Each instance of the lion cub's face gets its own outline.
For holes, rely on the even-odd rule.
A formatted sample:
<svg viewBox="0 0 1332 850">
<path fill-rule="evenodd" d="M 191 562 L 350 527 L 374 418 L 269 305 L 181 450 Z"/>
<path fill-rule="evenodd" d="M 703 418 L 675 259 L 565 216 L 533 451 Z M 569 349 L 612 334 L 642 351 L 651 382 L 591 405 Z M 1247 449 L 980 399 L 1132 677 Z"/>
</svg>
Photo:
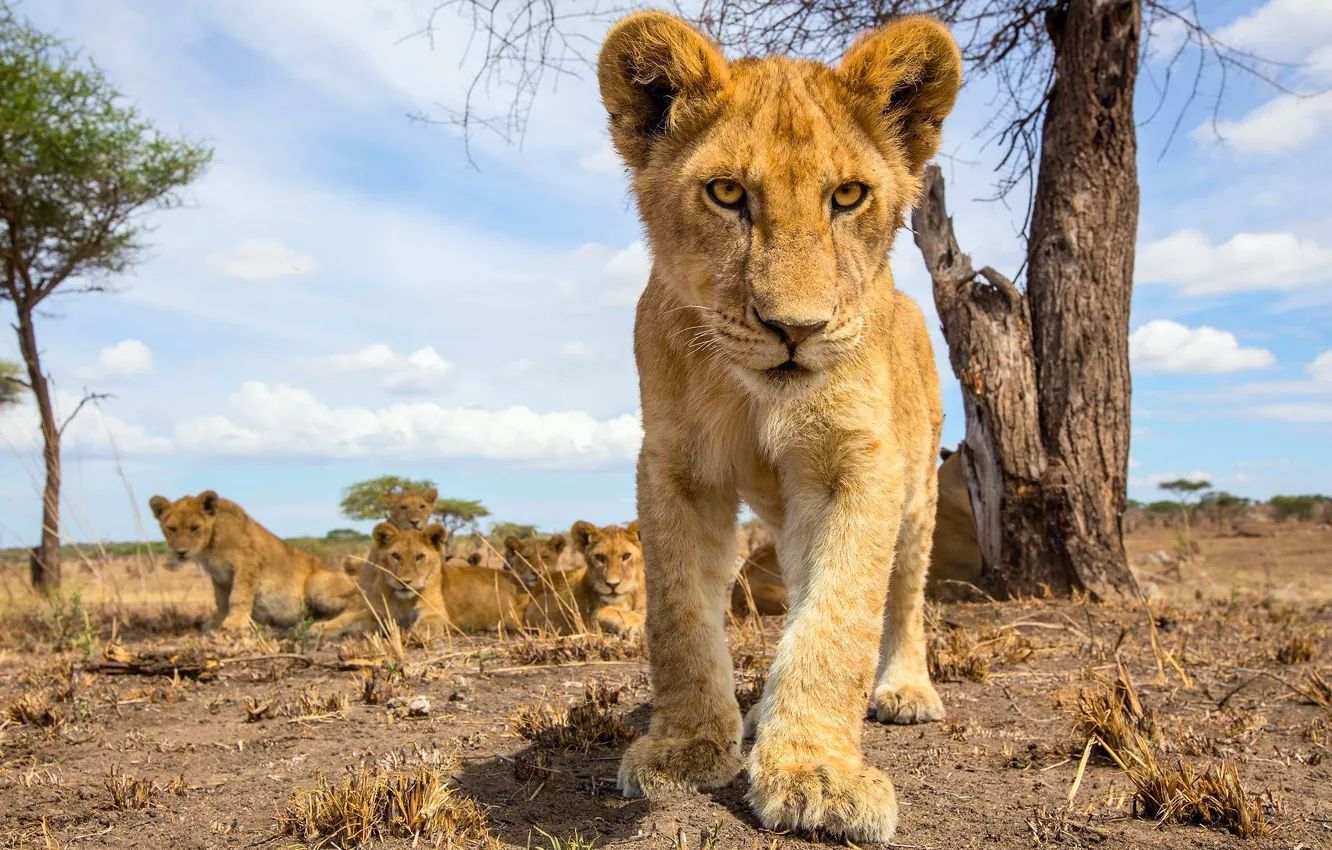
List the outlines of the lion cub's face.
<svg viewBox="0 0 1332 850">
<path fill-rule="evenodd" d="M 511 535 L 505 542 L 504 560 L 506 569 L 513 573 L 529 586 L 534 586 L 541 583 L 541 577 L 557 571 L 559 559 L 568 546 L 568 538 L 562 534 L 557 534 L 544 538 L 532 538 L 522 539 Z"/>
<path fill-rule="evenodd" d="M 440 524 L 431 524 L 420 530 L 413 529 L 401 530 L 388 521 L 377 525 L 372 533 L 378 552 L 376 564 L 380 569 L 380 577 L 393 595 L 402 600 L 417 599 L 433 583 L 439 580 L 441 565 L 440 549 L 447 539 L 447 531 Z"/>
<path fill-rule="evenodd" d="M 399 529 L 424 529 L 433 514 L 438 494 L 434 487 L 426 491 L 407 491 L 400 493 L 387 491 L 382 495 L 388 511 L 388 521 Z"/>
<path fill-rule="evenodd" d="M 639 208 L 653 247 L 655 284 L 672 288 L 671 310 L 688 304 L 695 348 L 730 365 L 753 391 L 790 396 L 820 384 L 828 367 L 857 350 L 877 299 L 871 290 L 892 285 L 886 270 L 894 234 L 917 195 L 924 163 L 938 149 L 941 121 L 951 109 L 960 81 L 960 56 L 944 26 L 922 18 L 905 19 L 857 41 L 837 67 L 779 57 L 727 61 L 718 49 L 683 21 L 661 12 L 645 12 L 625 18 L 609 32 L 599 59 L 599 80 L 615 146 L 632 171 Z"/>
<path fill-rule="evenodd" d="M 587 578 L 595 592 L 607 603 L 614 603 L 636 592 L 643 582 L 643 557 L 637 522 L 631 522 L 627 528 L 613 525 L 599 528 L 587 522 L 580 521 L 574 525 L 571 533 L 576 549 L 582 555 L 587 567 Z"/>
<path fill-rule="evenodd" d="M 170 556 L 168 566 L 174 567 L 185 561 L 195 558 L 211 542 L 218 510 L 219 496 L 211 490 L 196 496 L 187 496 L 173 502 L 160 495 L 151 498 L 149 504 L 166 540 Z"/>
</svg>

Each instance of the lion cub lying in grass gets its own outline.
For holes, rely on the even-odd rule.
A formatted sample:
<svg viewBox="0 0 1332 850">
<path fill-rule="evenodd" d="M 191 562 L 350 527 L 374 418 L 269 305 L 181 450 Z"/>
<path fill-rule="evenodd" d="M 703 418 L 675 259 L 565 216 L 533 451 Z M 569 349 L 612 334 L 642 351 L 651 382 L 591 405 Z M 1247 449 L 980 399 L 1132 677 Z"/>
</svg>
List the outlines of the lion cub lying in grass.
<svg viewBox="0 0 1332 850">
<path fill-rule="evenodd" d="M 440 551 L 447 539 L 447 531 L 437 523 L 421 529 L 400 529 L 391 522 L 381 522 L 372 532 L 374 547 L 370 558 L 360 569 L 361 604 L 316 629 L 324 637 L 362 634 L 386 628 L 389 622 L 418 633 L 441 635 L 451 626 L 471 632 L 503 626 L 512 629 L 520 627 L 528 596 L 519 583 L 505 573 L 472 565 L 460 559 L 452 559 L 446 568 Z"/>
<path fill-rule="evenodd" d="M 571 530 L 574 546 L 584 562 L 578 569 L 548 574 L 540 587 L 533 589 L 534 599 L 528 604 L 526 621 L 529 626 L 557 631 L 566 634 L 598 628 L 612 634 L 631 634 L 641 632 L 645 623 L 646 599 L 642 552 L 637 522 L 631 522 L 627 528 L 613 525 L 601 528 L 580 520 Z"/>
<path fill-rule="evenodd" d="M 321 560 L 286 543 L 247 515 L 241 507 L 209 490 L 197 496 L 187 496 L 173 502 L 159 495 L 148 503 L 164 534 L 170 554 L 169 569 L 191 560 L 198 562 L 213 580 L 217 611 L 205 628 L 232 631 L 247 631 L 252 620 L 281 629 L 297 625 L 307 610 L 318 618 L 341 614 L 358 596 L 353 582 L 342 572 L 327 569 Z"/>
</svg>

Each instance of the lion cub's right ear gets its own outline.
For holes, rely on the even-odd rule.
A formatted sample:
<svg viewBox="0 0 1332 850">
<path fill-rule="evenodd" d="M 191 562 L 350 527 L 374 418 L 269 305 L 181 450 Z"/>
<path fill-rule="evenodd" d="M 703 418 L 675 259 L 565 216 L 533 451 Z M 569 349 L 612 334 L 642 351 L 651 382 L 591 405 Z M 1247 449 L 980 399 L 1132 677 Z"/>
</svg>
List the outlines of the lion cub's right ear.
<svg viewBox="0 0 1332 850">
<path fill-rule="evenodd" d="M 398 529 L 392 523 L 386 522 L 381 522 L 375 526 L 372 532 L 372 538 L 377 546 L 382 547 L 388 546 L 390 542 L 398 536 Z"/>
<path fill-rule="evenodd" d="M 149 505 L 154 517 L 160 520 L 164 513 L 170 506 L 171 502 L 163 496 L 158 495 L 152 497 L 149 501 Z"/>
<path fill-rule="evenodd" d="M 598 78 L 602 99 L 610 120 L 610 133 L 615 147 L 629 168 L 640 169 L 648 164 L 651 147 L 657 140 L 688 125 L 693 118 L 705 113 L 712 97 L 722 90 L 730 74 L 722 51 L 684 20 L 660 11 L 644 11 L 627 16 L 614 25 L 606 36 L 598 60 Z"/>
</svg>

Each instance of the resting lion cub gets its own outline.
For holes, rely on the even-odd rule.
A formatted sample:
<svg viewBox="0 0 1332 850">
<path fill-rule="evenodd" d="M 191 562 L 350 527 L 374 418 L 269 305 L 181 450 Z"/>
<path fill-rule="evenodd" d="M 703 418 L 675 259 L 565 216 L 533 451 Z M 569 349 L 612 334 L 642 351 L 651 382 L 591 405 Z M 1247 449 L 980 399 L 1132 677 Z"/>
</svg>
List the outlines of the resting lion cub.
<svg viewBox="0 0 1332 850">
<path fill-rule="evenodd" d="M 165 536 L 170 555 L 169 568 L 192 559 L 201 565 L 213 581 L 217 610 L 206 628 L 228 631 L 248 631 L 251 620 L 283 629 L 299 624 L 306 606 L 317 617 L 331 617 L 344 611 L 358 596 L 353 582 L 344 572 L 327 569 L 319 559 L 286 543 L 247 515 L 243 509 L 209 490 L 196 497 L 186 496 L 174 502 L 156 495 L 148 503 Z"/>
<path fill-rule="evenodd" d="M 315 629 L 325 638 L 373 632 L 393 621 L 400 627 L 440 635 L 447 629 L 440 583 L 441 567 L 440 548 L 448 537 L 442 525 L 432 524 L 422 529 L 401 530 L 391 522 L 381 522 L 372 531 L 374 546 L 370 560 L 360 570 L 360 588 L 364 595 L 363 602 Z"/>
<path fill-rule="evenodd" d="M 652 727 L 624 755 L 617 780 L 626 795 L 726 786 L 741 768 L 741 724 L 724 630 L 727 586 L 734 568 L 737 505 L 742 498 L 774 532 L 791 608 L 757 713 L 757 738 L 748 762 L 748 801 L 767 829 L 820 830 L 856 842 L 891 840 L 899 817 L 889 777 L 863 761 L 861 738 L 867 695 L 882 722 L 913 723 L 942 718 L 944 708 L 928 677 L 923 632 L 923 592 L 935 515 L 935 464 L 942 422 L 940 390 L 926 325 L 916 304 L 894 288 L 888 257 L 960 86 L 960 53 L 945 26 L 924 18 L 903 18 L 857 40 L 836 67 L 779 57 L 728 61 L 717 47 L 681 19 L 656 11 L 624 18 L 608 32 L 597 73 L 614 145 L 628 167 L 655 264 L 636 311 L 635 344 L 645 432 L 638 467 L 638 500 L 648 587 L 647 629 L 654 689 Z"/>
<path fill-rule="evenodd" d="M 555 534 L 545 538 L 519 538 L 511 535 L 505 540 L 504 569 L 512 573 L 530 588 L 535 588 L 551 577 L 558 573 L 577 568 L 577 564 L 571 564 L 565 556 L 569 541 L 565 534 Z"/>
<path fill-rule="evenodd" d="M 637 521 L 627 527 L 611 526 L 601 528 L 580 520 L 570 531 L 575 548 L 583 560 L 582 568 L 548 574 L 538 587 L 533 588 L 534 598 L 528 606 L 526 620 L 529 626 L 552 629 L 565 634 L 596 628 L 611 634 L 634 634 L 642 631 L 646 606 L 642 553 Z"/>
</svg>

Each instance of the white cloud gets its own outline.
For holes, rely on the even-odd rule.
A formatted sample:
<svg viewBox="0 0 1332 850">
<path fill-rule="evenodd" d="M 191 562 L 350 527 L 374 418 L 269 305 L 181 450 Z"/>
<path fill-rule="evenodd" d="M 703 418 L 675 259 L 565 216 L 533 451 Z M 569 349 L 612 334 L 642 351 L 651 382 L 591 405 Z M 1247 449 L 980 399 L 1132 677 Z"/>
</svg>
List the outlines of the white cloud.
<svg viewBox="0 0 1332 850">
<path fill-rule="evenodd" d="M 507 364 L 500 369 L 498 374 L 501 378 L 512 379 L 521 377 L 530 373 L 535 369 L 537 365 L 535 360 L 531 358 L 521 358 Z"/>
<path fill-rule="evenodd" d="M 1204 233 L 1194 230 L 1184 230 L 1141 247 L 1137 256 L 1136 277 L 1140 282 L 1175 285 L 1183 295 L 1194 296 L 1253 290 L 1291 290 L 1332 281 L 1332 250 L 1288 233 L 1238 233 L 1225 243 L 1213 245 Z"/>
<path fill-rule="evenodd" d="M 640 240 L 632 243 L 607 259 L 602 266 L 601 273 L 603 281 L 606 286 L 605 303 L 611 306 L 631 306 L 637 303 L 651 273 L 652 263 L 646 244 Z"/>
<path fill-rule="evenodd" d="M 274 280 L 290 276 L 312 274 L 316 269 L 316 262 L 313 256 L 293 250 L 276 237 L 246 239 L 228 250 L 208 254 L 205 260 L 210 268 L 228 277 L 249 282 Z"/>
<path fill-rule="evenodd" d="M 1332 125 L 1332 91 L 1306 96 L 1283 94 L 1256 108 L 1242 118 L 1234 121 L 1220 120 L 1214 125 L 1209 121 L 1197 126 L 1191 133 L 1193 139 L 1202 144 L 1220 141 L 1240 154 L 1278 154 L 1292 151 L 1313 141 L 1327 126 Z"/>
<path fill-rule="evenodd" d="M 624 173 L 625 167 L 619 156 L 608 139 L 604 139 L 598 147 L 584 155 L 580 160 L 580 165 L 584 170 L 594 174 L 613 175 L 620 175 Z"/>
<path fill-rule="evenodd" d="M 1133 469 L 1137 468 L 1141 465 L 1137 460 L 1130 456 L 1128 463 L 1129 469 Z"/>
<path fill-rule="evenodd" d="M 148 346 L 136 339 L 126 339 L 114 345 L 102 349 L 95 362 L 80 368 L 76 373 L 79 378 L 86 381 L 113 381 L 151 374 L 153 370 L 152 353 Z"/>
<path fill-rule="evenodd" d="M 1314 381 L 1321 383 L 1332 383 L 1332 349 L 1321 353 L 1306 367 L 1306 371 Z"/>
<path fill-rule="evenodd" d="M 107 412 L 105 406 L 111 402 L 103 402 L 85 404 L 69 425 L 62 438 L 62 449 L 67 456 L 81 452 L 106 453 L 112 450 L 127 455 L 159 454 L 170 451 L 172 444 L 170 439 L 149 434 L 142 426 L 130 423 Z M 25 402 L 0 413 L 0 445 L 16 453 L 39 453 L 42 447 L 40 418 L 30 396 Z M 58 389 L 53 395 L 53 405 L 58 423 L 64 421 L 80 404 L 80 396 Z"/>
<path fill-rule="evenodd" d="M 580 341 L 573 341 L 560 346 L 556 353 L 556 357 L 563 360 L 576 361 L 588 361 L 594 359 L 594 354 L 590 347 L 585 343 Z"/>
<path fill-rule="evenodd" d="M 1282 404 L 1264 405 L 1257 407 L 1254 411 L 1259 417 L 1298 424 L 1313 424 L 1332 423 L 1332 403 L 1312 401 L 1314 402 L 1291 402 Z"/>
<path fill-rule="evenodd" d="M 558 466 L 574 466 L 629 462 L 636 456 L 642 435 L 640 415 L 632 414 L 601 421 L 581 411 L 538 413 L 520 406 L 497 410 L 446 408 L 430 403 L 396 404 L 378 410 L 362 407 L 330 408 L 305 389 L 249 381 L 230 397 L 231 414 L 206 416 L 180 424 L 175 430 L 174 443 L 178 450 L 227 455 L 291 455 L 335 457 L 404 456 L 419 458 L 467 457 Z"/>
<path fill-rule="evenodd" d="M 325 375 L 371 375 L 379 377 L 381 387 L 392 392 L 415 393 L 434 391 L 443 386 L 453 370 L 453 365 L 442 358 L 432 346 L 423 347 L 407 355 L 396 354 L 388 345 L 380 343 L 350 353 L 303 359 L 299 363 L 302 370 L 310 374 Z"/>
<path fill-rule="evenodd" d="M 1267 58 L 1280 59 L 1295 59 L 1305 56 L 1310 49 L 1332 42 L 1332 5 L 1324 0 L 1272 0 L 1254 11 L 1237 19 L 1217 33 L 1218 40 L 1230 46 L 1261 53 Z"/>
<path fill-rule="evenodd" d="M 1241 347 L 1233 334 L 1205 326 L 1193 329 L 1169 320 L 1160 319 L 1147 322 L 1130 335 L 1130 355 L 1133 369 L 1143 372 L 1221 373 L 1269 367 L 1276 363 L 1273 354 L 1265 349 Z"/>
</svg>

